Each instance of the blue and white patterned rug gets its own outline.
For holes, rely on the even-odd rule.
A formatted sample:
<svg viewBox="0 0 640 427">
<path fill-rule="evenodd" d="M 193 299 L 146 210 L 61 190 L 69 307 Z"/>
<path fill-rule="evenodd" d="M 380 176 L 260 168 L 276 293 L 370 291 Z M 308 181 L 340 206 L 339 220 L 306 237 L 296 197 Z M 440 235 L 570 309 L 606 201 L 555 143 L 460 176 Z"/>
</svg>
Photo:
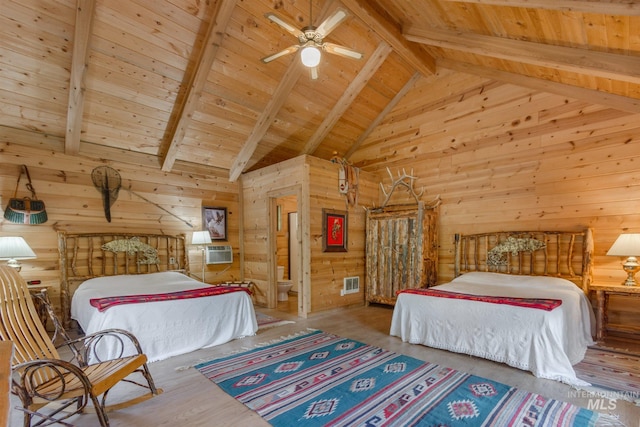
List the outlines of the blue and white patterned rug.
<svg viewBox="0 0 640 427">
<path fill-rule="evenodd" d="M 524 391 L 501 383 L 430 363 L 320 331 L 315 331 L 308 334 L 264 347 L 227 357 L 198 364 L 194 367 L 229 394 L 256 412 L 274 426 L 287 427 L 298 424 L 306 426 L 338 426 L 351 425 L 374 426 L 469 426 L 594 426 L 599 417 L 597 413 L 577 406 Z"/>
</svg>

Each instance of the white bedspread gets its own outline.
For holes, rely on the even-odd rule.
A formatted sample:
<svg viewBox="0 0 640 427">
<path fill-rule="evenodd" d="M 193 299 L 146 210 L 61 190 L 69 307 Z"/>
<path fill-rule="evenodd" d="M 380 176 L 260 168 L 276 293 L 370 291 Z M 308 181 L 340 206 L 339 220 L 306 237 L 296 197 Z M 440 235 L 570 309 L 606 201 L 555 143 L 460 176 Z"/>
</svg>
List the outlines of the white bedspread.
<svg viewBox="0 0 640 427">
<path fill-rule="evenodd" d="M 207 297 L 118 305 L 101 312 L 90 305 L 89 300 L 93 298 L 142 294 L 164 293 L 205 287 L 205 284 L 178 272 L 162 272 L 149 274 L 102 277 L 86 280 L 74 293 L 71 306 L 71 317 L 76 320 L 87 334 L 110 328 L 120 328 L 131 332 L 139 339 L 143 351 L 151 362 L 157 361 L 188 352 L 225 343 L 233 339 L 254 335 L 257 330 L 257 323 L 251 297 L 243 291 Z M 110 345 L 103 345 L 100 349 L 100 357 L 114 357 L 117 350 Z"/>
<path fill-rule="evenodd" d="M 563 304 L 551 311 L 474 301 L 432 297 L 404 293 L 399 295 L 393 313 L 390 335 L 399 337 L 404 341 L 476 356 L 507 364 L 511 366 L 532 372 L 535 376 L 560 381 L 567 384 L 584 386 L 589 384 L 577 378 L 572 366 L 583 359 L 588 346 L 593 344 L 592 337 L 594 316 L 590 303 L 582 291 L 574 284 L 564 279 L 538 276 L 522 276 L 493 273 L 472 272 L 463 275 L 446 284 L 435 287 L 442 290 L 481 295 L 516 297 L 561 299 Z"/>
</svg>

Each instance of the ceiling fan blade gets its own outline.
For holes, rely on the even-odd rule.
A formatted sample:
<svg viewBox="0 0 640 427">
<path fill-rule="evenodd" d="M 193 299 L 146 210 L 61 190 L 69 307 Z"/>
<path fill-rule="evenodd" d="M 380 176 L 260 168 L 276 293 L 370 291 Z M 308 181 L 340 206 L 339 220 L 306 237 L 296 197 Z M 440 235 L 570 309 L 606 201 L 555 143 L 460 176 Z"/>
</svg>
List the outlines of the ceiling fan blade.
<svg viewBox="0 0 640 427">
<path fill-rule="evenodd" d="M 318 72 L 317 67 L 313 67 L 311 68 L 310 69 L 311 79 L 314 80 L 318 79 Z"/>
<path fill-rule="evenodd" d="M 333 14 L 326 19 L 319 25 L 315 31 L 323 37 L 327 36 L 330 32 L 334 30 L 349 14 L 343 8 L 338 8 Z"/>
<path fill-rule="evenodd" d="M 361 59 L 363 56 L 363 54 L 354 50 L 338 45 L 331 43 L 323 43 L 323 49 L 329 53 L 330 53 L 354 59 Z"/>
<path fill-rule="evenodd" d="M 263 58 L 260 60 L 264 63 L 268 63 L 283 56 L 293 53 L 294 53 L 301 47 L 298 45 L 293 45 L 281 51 Z"/>
<path fill-rule="evenodd" d="M 266 13 L 264 16 L 268 19 L 277 24 L 297 38 L 299 38 L 301 35 L 304 36 L 304 33 L 300 29 L 296 28 L 282 19 L 276 15 L 272 13 Z"/>
</svg>

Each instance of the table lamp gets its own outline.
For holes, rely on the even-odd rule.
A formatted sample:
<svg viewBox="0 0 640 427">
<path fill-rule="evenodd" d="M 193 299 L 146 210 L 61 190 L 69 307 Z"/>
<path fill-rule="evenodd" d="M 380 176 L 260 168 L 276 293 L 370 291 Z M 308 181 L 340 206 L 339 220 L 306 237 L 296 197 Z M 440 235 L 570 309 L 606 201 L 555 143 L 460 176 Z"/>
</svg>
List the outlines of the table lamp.
<svg viewBox="0 0 640 427">
<path fill-rule="evenodd" d="M 193 232 L 192 239 L 192 245 L 197 245 L 201 246 L 202 256 L 202 281 L 205 282 L 205 250 L 206 246 L 212 242 L 208 229 L 203 231 L 197 231 Z"/>
<path fill-rule="evenodd" d="M 0 237 L 0 260 L 8 260 L 7 265 L 15 269 L 19 272 L 22 266 L 17 260 L 26 259 L 35 259 L 36 255 L 26 242 L 22 237 Z"/>
<path fill-rule="evenodd" d="M 627 272 L 627 277 L 623 284 L 625 286 L 635 286 L 637 283 L 634 277 L 635 273 L 640 270 L 640 264 L 635 256 L 640 255 L 640 234 L 629 233 L 627 234 L 621 234 L 616 240 L 607 253 L 608 256 L 614 256 L 627 257 L 622 266 L 625 272 Z"/>
</svg>

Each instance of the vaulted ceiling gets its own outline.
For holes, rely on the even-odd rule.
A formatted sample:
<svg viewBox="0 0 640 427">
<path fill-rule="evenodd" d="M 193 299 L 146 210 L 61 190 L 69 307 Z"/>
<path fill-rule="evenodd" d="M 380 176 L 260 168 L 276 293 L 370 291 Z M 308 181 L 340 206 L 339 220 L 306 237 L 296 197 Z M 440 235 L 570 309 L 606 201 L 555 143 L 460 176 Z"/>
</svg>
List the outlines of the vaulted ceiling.
<svg viewBox="0 0 640 427">
<path fill-rule="evenodd" d="M 627 0 L 213 0 L 0 0 L 0 140 L 36 145 L 71 154 L 110 160 L 134 159 L 170 172 L 177 165 L 199 164 L 235 181 L 243 172 L 279 162 L 305 153 L 326 159 L 336 156 L 350 158 L 419 78 L 431 78 L 436 85 L 439 69 L 472 74 L 634 112 L 640 111 L 640 3 Z M 325 39 L 365 54 L 360 61 L 324 53 L 315 80 L 294 53 L 264 64 L 260 59 L 298 43 L 291 34 L 265 17 L 270 11 L 297 28 L 319 24 L 339 7 L 350 14 Z"/>
</svg>

